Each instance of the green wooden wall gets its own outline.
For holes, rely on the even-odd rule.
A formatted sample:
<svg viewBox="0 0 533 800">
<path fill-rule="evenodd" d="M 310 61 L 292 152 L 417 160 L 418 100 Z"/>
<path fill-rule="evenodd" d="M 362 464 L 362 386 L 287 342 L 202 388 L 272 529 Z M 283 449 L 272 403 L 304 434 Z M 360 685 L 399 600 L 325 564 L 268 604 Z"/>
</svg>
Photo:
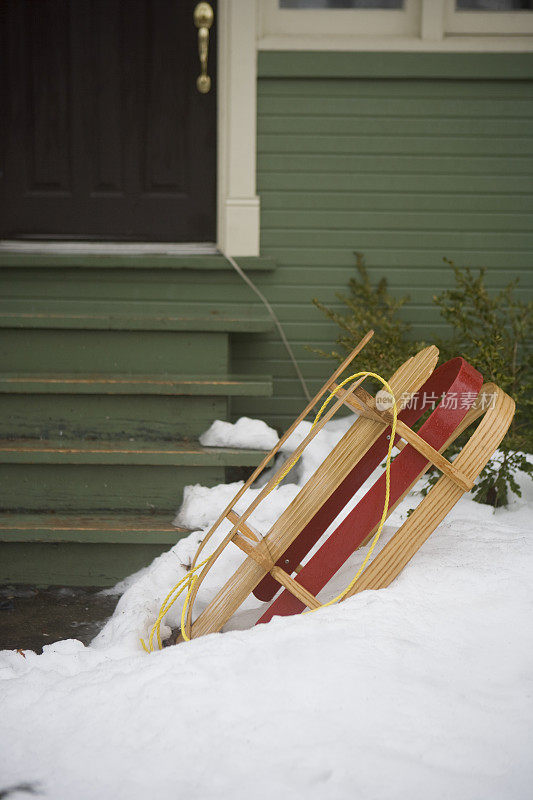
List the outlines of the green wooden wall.
<svg viewBox="0 0 533 800">
<path fill-rule="evenodd" d="M 407 54 L 266 52 L 259 55 L 258 108 L 258 189 L 261 199 L 261 253 L 277 260 L 276 272 L 253 275 L 276 309 L 312 388 L 321 383 L 331 366 L 305 349 L 307 344 L 330 349 L 337 331 L 311 304 L 313 296 L 335 305 L 335 292 L 344 290 L 354 268 L 354 251 L 361 251 L 373 276 L 386 275 L 393 290 L 412 295 L 406 315 L 413 323 L 417 337 L 428 338 L 443 328 L 431 303 L 432 295 L 451 285 L 451 270 L 442 262 L 445 256 L 460 265 L 488 267 L 488 284 L 496 290 L 516 276 L 530 297 L 532 288 L 533 124 L 533 54 Z M 282 429 L 304 404 L 303 395 L 281 343 L 274 332 L 251 340 L 237 337 L 234 371 L 267 372 L 274 375 L 274 398 L 239 398 L 233 401 L 233 412 L 259 415 Z"/>
</svg>

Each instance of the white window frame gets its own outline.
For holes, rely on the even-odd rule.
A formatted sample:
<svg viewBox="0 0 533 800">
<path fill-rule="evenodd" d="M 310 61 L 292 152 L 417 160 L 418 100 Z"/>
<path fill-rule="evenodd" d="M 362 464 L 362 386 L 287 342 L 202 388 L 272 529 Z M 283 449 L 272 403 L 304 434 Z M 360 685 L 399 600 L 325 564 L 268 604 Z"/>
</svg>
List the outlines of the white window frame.
<svg viewBox="0 0 533 800">
<path fill-rule="evenodd" d="M 519 10 L 510 12 L 486 11 L 476 11 L 456 10 L 455 0 L 445 0 L 444 26 L 446 34 L 459 35 L 498 35 L 502 36 L 517 35 L 522 35 L 526 33 L 533 33 L 533 12 Z"/>
<path fill-rule="evenodd" d="M 532 12 L 455 12 L 455 0 L 407 0 L 404 11 L 373 9 L 335 9 L 313 10 L 279 9 L 278 0 L 256 0 L 258 5 L 259 35 L 258 48 L 265 50 L 327 50 L 392 51 L 520 52 L 533 50 Z"/>
<path fill-rule="evenodd" d="M 278 0 L 259 0 L 262 30 L 265 36 L 287 36 L 316 35 L 318 31 L 321 35 L 366 36 L 413 36 L 417 34 L 422 0 L 404 0 L 404 7 L 398 10 L 384 9 L 280 9 Z"/>
<path fill-rule="evenodd" d="M 218 58 L 217 183 L 217 246 L 225 254 L 235 256 L 259 256 L 259 223 L 260 210 L 259 199 L 256 193 L 256 151 L 257 11 L 254 0 L 220 0 L 218 4 L 217 34 L 218 38 Z"/>
</svg>

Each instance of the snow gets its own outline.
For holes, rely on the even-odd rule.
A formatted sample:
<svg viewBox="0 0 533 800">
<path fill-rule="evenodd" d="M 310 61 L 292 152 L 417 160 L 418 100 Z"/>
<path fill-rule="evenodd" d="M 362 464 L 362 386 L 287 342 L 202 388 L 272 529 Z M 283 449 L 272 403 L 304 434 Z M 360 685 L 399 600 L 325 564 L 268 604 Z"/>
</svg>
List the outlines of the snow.
<svg viewBox="0 0 533 800">
<path fill-rule="evenodd" d="M 216 447 L 227 447 L 248 448 L 270 450 L 277 444 L 279 438 L 276 431 L 261 420 L 242 417 L 235 423 L 219 420 L 215 420 L 209 428 L 198 439 L 203 446 Z"/>
<path fill-rule="evenodd" d="M 241 609 L 223 632 L 147 655 L 140 649 L 139 636 L 146 636 L 165 595 L 183 574 L 209 526 L 242 484 L 213 487 L 189 486 L 175 523 L 194 526 L 194 533 L 117 588 L 123 593 L 114 616 L 89 648 L 72 639 L 44 647 L 43 654 L 0 652 L 0 788 L 30 782 L 52 800 L 125 800 L 190 798 L 360 800 L 524 800 L 530 797 L 533 774 L 533 591 L 532 487 L 524 477 L 522 499 L 516 498 L 509 509 L 495 511 L 464 497 L 392 585 L 383 591 L 362 593 L 337 606 L 251 628 L 264 606 L 252 598 Z M 251 518 L 251 525 L 263 534 L 352 420 L 348 418 L 327 425 L 287 480 L 272 493 Z M 243 557 L 236 548 L 228 548 L 201 588 L 195 610 L 198 614 Z M 362 549 L 347 563 L 321 595 L 325 600 L 346 585 L 367 551 Z M 385 543 L 418 499 L 411 495 L 391 514 L 382 536 Z M 288 447 L 292 450 L 310 428 L 304 423 Z M 175 627 L 181 609 L 177 603 L 167 622 Z M 259 490 L 249 489 L 239 506 L 244 508 Z M 28 796 L 18 791 L 13 800 Z"/>
</svg>

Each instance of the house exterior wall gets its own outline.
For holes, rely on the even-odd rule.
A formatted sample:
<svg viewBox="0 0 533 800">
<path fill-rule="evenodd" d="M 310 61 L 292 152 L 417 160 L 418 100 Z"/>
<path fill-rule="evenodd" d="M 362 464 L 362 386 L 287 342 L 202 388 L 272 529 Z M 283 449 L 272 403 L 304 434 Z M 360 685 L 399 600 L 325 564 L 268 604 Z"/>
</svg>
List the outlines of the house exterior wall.
<svg viewBox="0 0 533 800">
<path fill-rule="evenodd" d="M 451 270 L 442 260 L 448 258 L 463 266 L 487 268 L 487 285 L 496 290 L 518 276 L 524 296 L 533 294 L 532 215 L 533 53 L 374 53 L 270 51 L 258 53 L 257 186 L 261 202 L 261 254 L 277 260 L 276 272 L 253 277 L 275 308 L 312 390 L 321 384 L 331 365 L 308 350 L 309 346 L 330 350 L 338 330 L 311 305 L 313 296 L 331 305 L 338 304 L 334 293 L 344 291 L 355 267 L 354 250 L 363 253 L 372 278 L 386 276 L 392 290 L 412 296 L 405 312 L 417 338 L 429 339 L 444 330 L 431 301 L 433 295 L 452 285 Z M 260 416 L 282 429 L 304 405 L 303 394 L 279 337 L 273 332 L 253 342 L 236 338 L 234 371 L 266 373 L 274 375 L 274 398 L 234 400 L 233 413 Z"/>
</svg>

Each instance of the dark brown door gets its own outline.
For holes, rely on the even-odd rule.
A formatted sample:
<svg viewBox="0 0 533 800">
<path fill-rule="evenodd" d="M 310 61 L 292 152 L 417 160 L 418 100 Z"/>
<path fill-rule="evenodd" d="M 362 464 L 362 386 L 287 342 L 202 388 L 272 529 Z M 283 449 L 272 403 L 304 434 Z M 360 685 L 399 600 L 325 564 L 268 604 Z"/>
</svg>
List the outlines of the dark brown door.
<svg viewBox="0 0 533 800">
<path fill-rule="evenodd" d="M 193 20 L 194 0 L 0 0 L 4 112 L 2 118 L 0 237 L 7 238 L 158 241 L 215 241 L 216 109 L 216 78 L 215 25 L 211 28 L 208 71 L 212 79 L 211 92 L 202 96 L 195 87 L 199 68 L 197 33 Z"/>
</svg>

